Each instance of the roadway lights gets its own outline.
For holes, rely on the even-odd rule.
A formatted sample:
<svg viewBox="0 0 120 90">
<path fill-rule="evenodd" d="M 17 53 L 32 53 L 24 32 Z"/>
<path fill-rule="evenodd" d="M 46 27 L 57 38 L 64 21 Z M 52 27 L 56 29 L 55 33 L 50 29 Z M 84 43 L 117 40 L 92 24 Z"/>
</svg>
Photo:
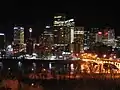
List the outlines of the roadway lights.
<svg viewBox="0 0 120 90">
<path fill-rule="evenodd" d="M 33 86 L 34 86 L 34 83 L 30 84 Z"/>
<path fill-rule="evenodd" d="M 114 59 L 116 59 L 116 56 L 113 56 Z"/>
<path fill-rule="evenodd" d="M 88 57 L 93 56 L 90 54 L 88 54 Z"/>
<path fill-rule="evenodd" d="M 98 58 L 97 56 L 97 60 L 100 60 L 99 56 Z"/>
<path fill-rule="evenodd" d="M 103 55 L 104 59 L 106 56 L 107 55 Z"/>
<path fill-rule="evenodd" d="M 76 56 L 80 55 L 78 54 L 77 52 Z"/>
<path fill-rule="evenodd" d="M 96 58 L 98 55 L 95 55 Z"/>
<path fill-rule="evenodd" d="M 112 60 L 112 57 L 110 57 L 109 60 Z"/>
</svg>

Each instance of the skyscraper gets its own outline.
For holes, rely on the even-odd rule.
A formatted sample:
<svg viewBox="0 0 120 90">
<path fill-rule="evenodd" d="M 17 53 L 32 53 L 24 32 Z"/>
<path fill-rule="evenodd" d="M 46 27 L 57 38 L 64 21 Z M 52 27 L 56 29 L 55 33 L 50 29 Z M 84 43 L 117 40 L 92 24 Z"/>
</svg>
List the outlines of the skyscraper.
<svg viewBox="0 0 120 90">
<path fill-rule="evenodd" d="M 115 33 L 113 28 L 107 27 L 103 29 L 103 43 L 106 45 L 110 46 L 115 47 L 116 43 L 115 45 Z"/>
<path fill-rule="evenodd" d="M 89 35 L 90 31 L 84 30 L 84 50 L 85 50 L 89 49 L 90 45 L 89 47 L 90 43 L 89 41 L 90 39 L 90 33 Z"/>
<path fill-rule="evenodd" d="M 99 29 L 100 28 L 91 28 L 89 29 L 84 31 L 84 50 L 86 50 L 93 46 L 96 42 L 96 37 L 99 37 L 95 35 L 98 33 Z"/>
<path fill-rule="evenodd" d="M 55 46 L 60 47 L 61 52 L 62 51 L 67 51 L 65 50 L 70 51 L 71 47 L 71 43 L 73 42 L 74 38 L 74 30 L 75 24 L 74 19 L 72 19 L 66 20 L 66 16 L 63 14 L 58 14 L 60 15 L 54 16 L 54 22 L 53 25 L 54 23 L 53 27 L 54 25 L 53 30 L 54 37 L 53 35 L 54 41 L 54 45 L 57 45 Z"/>
<path fill-rule="evenodd" d="M 96 32 L 96 42 L 102 42 L 102 39 L 103 35 L 101 31 L 100 30 L 97 34 Z"/>
<path fill-rule="evenodd" d="M 53 30 L 54 38 L 54 44 L 63 44 L 64 42 L 64 31 L 65 27 L 64 29 L 65 25 L 65 21 L 66 17 L 64 14 L 60 14 L 55 16 L 54 17 L 53 27 L 54 25 L 53 29 L 55 30 Z"/>
<path fill-rule="evenodd" d="M 99 31 L 99 28 L 90 28 L 90 30 L 89 37 L 90 35 L 89 40 L 90 46 L 93 46 L 95 44 L 96 40 L 96 33 L 100 32 Z"/>
<path fill-rule="evenodd" d="M 84 27 L 75 27 L 74 34 L 74 51 L 73 52 L 79 53 L 84 51 Z"/>
<path fill-rule="evenodd" d="M 41 36 L 41 40 L 42 38 L 41 42 L 44 48 L 42 49 L 45 51 L 49 52 L 50 53 L 52 48 L 53 42 L 53 36 L 52 32 L 46 30 L 46 32 L 45 30 Z"/>
<path fill-rule="evenodd" d="M 14 44 L 21 44 L 19 45 L 24 44 L 24 28 L 22 27 L 14 27 Z"/>
</svg>

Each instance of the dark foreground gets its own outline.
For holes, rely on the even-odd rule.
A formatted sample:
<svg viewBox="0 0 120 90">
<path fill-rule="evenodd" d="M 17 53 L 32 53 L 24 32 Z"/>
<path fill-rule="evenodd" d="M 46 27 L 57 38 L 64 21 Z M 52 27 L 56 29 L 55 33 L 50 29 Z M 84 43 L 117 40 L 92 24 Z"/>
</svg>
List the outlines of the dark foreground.
<svg viewBox="0 0 120 90">
<path fill-rule="evenodd" d="M 68 80 L 47 80 L 31 81 L 23 79 L 25 80 L 21 81 L 27 84 L 27 82 L 30 86 L 30 83 L 36 82 L 37 84 L 38 82 L 41 87 L 42 85 L 43 90 L 120 90 L 120 79 L 112 80 L 114 79 L 107 79 L 101 80 L 103 79 L 99 80 L 101 79 L 84 79 L 74 80 L 76 79 Z"/>
<path fill-rule="evenodd" d="M 56 79 L 52 80 L 32 80 L 24 79 L 20 81 L 18 82 L 20 82 L 22 86 L 17 89 L 13 89 L 15 90 L 120 90 L 120 79 L 112 80 L 114 79 L 83 79 L 75 80 L 77 79 L 65 80 L 66 79 L 62 80 L 54 80 Z M 30 89 L 30 87 L 35 87 L 31 85 L 34 83 L 34 85 L 38 85 L 41 87 L 38 89 Z M 0 90 L 8 90 L 6 89 L 5 89 L 1 88 Z M 11 90 L 12 90 L 12 89 L 8 89 Z"/>
</svg>

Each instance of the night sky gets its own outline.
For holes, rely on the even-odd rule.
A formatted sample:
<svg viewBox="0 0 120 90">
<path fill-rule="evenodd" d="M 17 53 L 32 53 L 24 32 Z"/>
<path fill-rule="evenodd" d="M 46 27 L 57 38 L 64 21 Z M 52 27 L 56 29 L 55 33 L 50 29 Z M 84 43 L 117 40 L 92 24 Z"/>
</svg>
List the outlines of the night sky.
<svg viewBox="0 0 120 90">
<path fill-rule="evenodd" d="M 16 24 L 17 25 L 21 25 L 25 27 L 25 32 L 27 32 L 29 27 L 32 27 L 33 29 L 33 36 L 39 35 L 43 30 L 46 24 L 47 25 L 48 25 L 52 23 L 52 19 L 55 14 L 58 13 L 66 13 L 66 15 L 70 18 L 75 18 L 76 24 L 77 26 L 94 27 L 101 27 L 107 25 L 109 25 L 115 28 L 118 36 L 119 35 L 120 35 L 119 30 L 120 26 L 119 19 L 119 14 L 118 16 L 119 9 L 115 3 L 108 1 L 110 2 L 91 2 L 85 1 L 73 2 L 59 1 L 61 0 L 54 2 L 56 1 L 50 1 L 52 0 L 41 2 L 34 2 L 35 0 L 34 1 L 24 2 L 17 2 L 17 0 L 13 2 L 11 0 L 6 2 L 1 3 L 0 8 L 0 32 L 2 32 L 6 33 L 7 38 L 9 38 L 8 40 L 11 40 L 13 30 L 13 26 Z"/>
</svg>

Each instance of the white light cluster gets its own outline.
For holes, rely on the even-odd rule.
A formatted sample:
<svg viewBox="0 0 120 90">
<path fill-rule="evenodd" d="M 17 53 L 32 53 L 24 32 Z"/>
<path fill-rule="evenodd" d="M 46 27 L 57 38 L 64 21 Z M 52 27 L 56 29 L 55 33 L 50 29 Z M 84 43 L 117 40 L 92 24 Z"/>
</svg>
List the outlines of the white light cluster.
<svg viewBox="0 0 120 90">
<path fill-rule="evenodd" d="M 14 27 L 14 29 L 18 29 L 18 27 Z"/>
<path fill-rule="evenodd" d="M 75 42 L 74 41 L 74 28 L 71 28 L 71 43 Z"/>
<path fill-rule="evenodd" d="M 63 16 L 54 16 L 54 18 L 61 18 Z"/>
<path fill-rule="evenodd" d="M 73 33 L 78 34 L 84 34 L 84 31 L 76 31 Z"/>
<path fill-rule="evenodd" d="M 32 32 L 32 28 L 29 28 L 29 32 Z"/>
<path fill-rule="evenodd" d="M 4 33 L 0 33 L 0 35 L 6 35 Z"/>
<path fill-rule="evenodd" d="M 49 69 L 53 68 L 52 67 L 51 63 L 49 63 Z"/>
<path fill-rule="evenodd" d="M 22 64 L 19 60 L 18 65 L 20 68 L 22 65 Z"/>
<path fill-rule="evenodd" d="M 22 27 L 19 28 L 22 30 L 24 30 L 24 28 Z"/>
<path fill-rule="evenodd" d="M 46 26 L 46 28 L 50 28 L 50 26 Z"/>
</svg>

